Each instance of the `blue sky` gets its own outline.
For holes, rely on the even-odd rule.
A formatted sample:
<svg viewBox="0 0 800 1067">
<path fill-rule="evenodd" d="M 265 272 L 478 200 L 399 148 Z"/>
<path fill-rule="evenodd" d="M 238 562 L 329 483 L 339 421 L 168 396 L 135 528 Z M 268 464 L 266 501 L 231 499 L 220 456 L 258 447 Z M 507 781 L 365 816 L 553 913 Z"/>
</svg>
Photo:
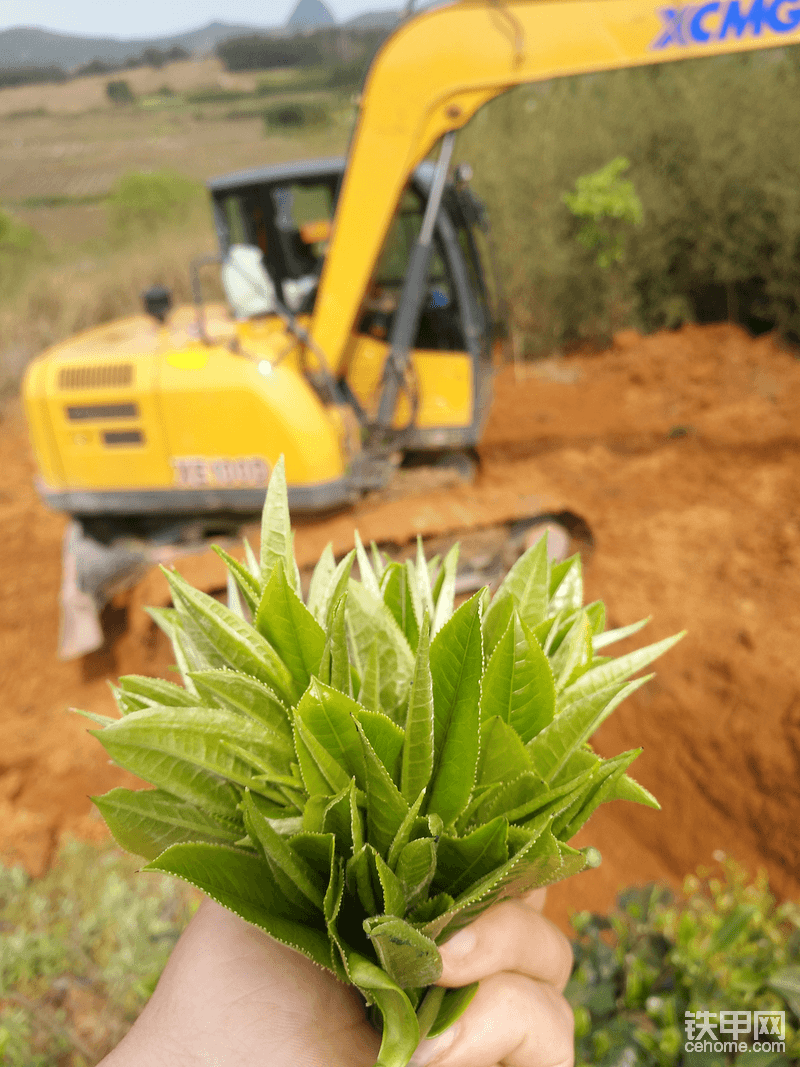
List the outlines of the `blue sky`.
<svg viewBox="0 0 800 1067">
<path fill-rule="evenodd" d="M 297 0 L 165 0 L 138 0 L 132 4 L 124 4 L 114 0 L 19 0 L 0 0 L 0 30 L 20 25 L 41 27 L 59 32 L 93 36 L 144 37 L 157 36 L 194 29 L 216 20 L 267 26 L 280 25 L 285 22 Z M 324 0 L 337 19 L 343 20 L 365 11 L 395 9 L 403 5 L 403 0 Z"/>
</svg>

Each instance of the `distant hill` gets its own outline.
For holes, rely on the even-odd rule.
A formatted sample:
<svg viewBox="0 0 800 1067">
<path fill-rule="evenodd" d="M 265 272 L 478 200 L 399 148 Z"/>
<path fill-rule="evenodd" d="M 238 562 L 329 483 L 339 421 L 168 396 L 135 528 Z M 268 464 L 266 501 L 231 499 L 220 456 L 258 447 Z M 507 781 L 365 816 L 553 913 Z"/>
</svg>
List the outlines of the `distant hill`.
<svg viewBox="0 0 800 1067">
<path fill-rule="evenodd" d="M 145 49 L 154 48 L 163 51 L 177 45 L 192 53 L 210 54 L 218 43 L 227 39 L 271 31 L 268 27 L 225 23 L 216 21 L 196 30 L 165 37 L 142 39 L 103 38 L 67 35 L 32 27 L 17 27 L 0 32 L 0 69 L 28 66 L 37 67 L 59 66 L 67 70 L 75 69 L 97 59 L 110 63 L 123 63 L 127 60 L 140 56 Z"/>
<path fill-rule="evenodd" d="M 322 0 L 297 0 L 297 3 L 285 26 L 288 31 L 299 31 L 334 25 L 336 21 L 333 15 Z"/>
<path fill-rule="evenodd" d="M 343 24 L 348 28 L 363 29 L 390 29 L 396 25 L 402 13 L 401 8 L 395 10 L 381 11 L 369 11 L 353 17 Z"/>
<path fill-rule="evenodd" d="M 146 49 L 151 48 L 164 52 L 177 45 L 194 54 L 210 55 L 222 41 L 240 37 L 278 35 L 336 25 L 335 18 L 322 0 L 299 0 L 285 27 L 271 27 L 237 24 L 215 21 L 195 30 L 165 37 L 124 39 L 109 37 L 104 38 L 62 34 L 36 27 L 17 27 L 0 31 L 0 69 L 27 67 L 43 68 L 60 67 L 68 71 L 81 67 L 96 59 L 111 64 L 121 64 L 130 59 L 138 58 Z M 389 29 L 396 23 L 400 13 L 399 9 L 395 11 L 380 11 L 366 12 L 347 21 L 344 26 L 358 30 Z"/>
</svg>

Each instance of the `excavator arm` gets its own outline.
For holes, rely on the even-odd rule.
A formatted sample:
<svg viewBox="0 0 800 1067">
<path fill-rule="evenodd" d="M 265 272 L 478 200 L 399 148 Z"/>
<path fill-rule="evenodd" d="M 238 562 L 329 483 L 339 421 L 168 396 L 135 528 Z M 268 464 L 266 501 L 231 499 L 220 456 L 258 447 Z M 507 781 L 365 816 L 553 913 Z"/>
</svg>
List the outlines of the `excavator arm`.
<svg viewBox="0 0 800 1067">
<path fill-rule="evenodd" d="M 383 46 L 368 74 L 317 298 L 311 333 L 335 374 L 344 372 L 348 356 L 348 342 L 405 184 L 416 167 L 445 133 L 462 128 L 483 105 L 514 86 L 565 76 L 800 43 L 800 0 L 714 0 L 683 6 L 661 6 L 657 0 L 459 0 L 454 4 L 425 13 L 403 24 Z"/>
</svg>

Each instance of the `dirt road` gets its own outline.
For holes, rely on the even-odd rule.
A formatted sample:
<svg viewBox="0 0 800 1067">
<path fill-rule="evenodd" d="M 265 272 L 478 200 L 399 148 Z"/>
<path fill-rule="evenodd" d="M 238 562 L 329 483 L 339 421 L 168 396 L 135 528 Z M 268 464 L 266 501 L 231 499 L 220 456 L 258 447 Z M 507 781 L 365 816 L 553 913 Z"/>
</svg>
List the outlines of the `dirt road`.
<svg viewBox="0 0 800 1067">
<path fill-rule="evenodd" d="M 605 599 L 612 626 L 650 615 L 649 641 L 686 628 L 689 636 L 657 666 L 657 678 L 616 711 L 595 740 L 604 756 L 642 744 L 644 752 L 632 771 L 663 803 L 661 814 L 618 803 L 601 810 L 579 839 L 603 851 L 605 864 L 552 893 L 551 909 L 560 920 L 574 907 L 606 907 L 619 885 L 660 877 L 676 880 L 721 849 L 752 868 L 763 864 L 781 895 L 800 890 L 800 858 L 795 840 L 800 806 L 800 361 L 769 338 L 755 340 L 724 324 L 642 338 L 623 333 L 608 353 L 547 360 L 521 379 L 508 370 L 497 381 L 496 400 L 481 452 L 482 468 L 474 489 L 430 490 L 402 500 L 365 501 L 354 513 L 299 528 L 298 555 L 310 562 L 328 539 L 348 548 L 356 523 L 365 538 L 413 532 L 420 523 L 490 522 L 525 512 L 538 498 L 580 514 L 592 530 L 594 549 L 586 565 L 587 597 Z M 135 671 L 168 675 L 169 651 L 140 608 L 165 597 L 163 581 L 155 574 L 105 614 L 112 636 L 107 647 L 80 662 L 59 663 L 55 657 L 62 520 L 40 506 L 32 486 L 33 471 L 21 412 L 12 406 L 0 425 L 0 520 L 2 527 L 0 626 L 0 857 L 21 860 L 35 873 L 46 868 L 62 835 L 103 836 L 87 796 L 134 779 L 108 763 L 102 749 L 69 705 L 107 713 L 112 706 L 106 680 Z M 214 563 L 205 557 L 184 562 L 184 573 L 213 583 Z"/>
</svg>

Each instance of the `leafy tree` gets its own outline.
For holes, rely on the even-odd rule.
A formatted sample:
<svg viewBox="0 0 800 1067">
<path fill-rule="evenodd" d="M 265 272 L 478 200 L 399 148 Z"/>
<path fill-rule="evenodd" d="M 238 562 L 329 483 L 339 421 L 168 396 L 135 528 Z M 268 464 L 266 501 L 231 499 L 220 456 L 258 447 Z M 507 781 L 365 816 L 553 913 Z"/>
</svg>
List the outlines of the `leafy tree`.
<svg viewBox="0 0 800 1067">
<path fill-rule="evenodd" d="M 563 201 L 576 218 L 584 221 L 577 234 L 578 241 L 589 250 L 594 252 L 596 264 L 605 270 L 623 261 L 629 225 L 641 225 L 643 218 L 643 207 L 632 182 L 620 176 L 630 168 L 630 162 L 625 157 L 618 157 L 595 172 L 578 177 L 574 191 L 564 194 Z"/>
<path fill-rule="evenodd" d="M 123 79 L 109 81 L 106 86 L 106 94 L 109 100 L 116 105 L 125 105 L 133 103 L 135 98 L 128 82 Z"/>
</svg>

